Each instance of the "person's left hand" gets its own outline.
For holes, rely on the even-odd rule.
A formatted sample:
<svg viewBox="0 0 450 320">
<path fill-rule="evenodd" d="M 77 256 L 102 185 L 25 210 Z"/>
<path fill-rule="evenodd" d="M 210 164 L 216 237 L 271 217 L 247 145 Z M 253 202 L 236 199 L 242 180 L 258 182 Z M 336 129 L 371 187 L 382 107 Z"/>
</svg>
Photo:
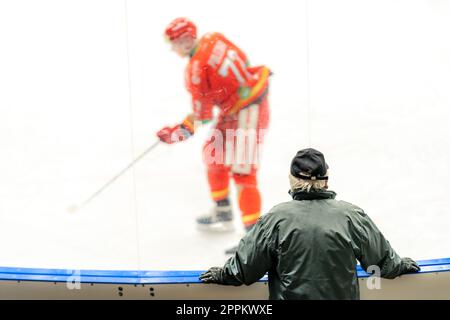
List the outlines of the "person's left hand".
<svg viewBox="0 0 450 320">
<path fill-rule="evenodd" d="M 406 257 L 401 259 L 401 266 L 402 268 L 401 273 L 403 274 L 408 273 L 412 273 L 420 271 L 420 267 L 417 262 L 410 258 Z"/>
<path fill-rule="evenodd" d="M 204 283 L 216 283 L 221 284 L 223 283 L 221 274 L 223 269 L 219 267 L 212 267 L 207 271 L 203 273 L 199 276 L 199 280 L 200 280 Z"/>
</svg>

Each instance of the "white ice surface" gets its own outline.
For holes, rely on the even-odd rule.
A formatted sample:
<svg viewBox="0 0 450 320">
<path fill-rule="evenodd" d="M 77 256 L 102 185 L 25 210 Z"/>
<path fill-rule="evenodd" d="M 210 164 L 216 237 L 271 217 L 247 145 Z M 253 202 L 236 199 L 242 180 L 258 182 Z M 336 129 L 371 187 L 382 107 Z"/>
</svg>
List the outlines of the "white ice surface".
<svg viewBox="0 0 450 320">
<path fill-rule="evenodd" d="M 161 145 L 80 212 L 69 214 L 66 207 L 84 200 L 154 142 L 154 133 L 163 126 L 179 122 L 190 109 L 190 99 L 183 86 L 185 61 L 176 56 L 162 38 L 163 28 L 176 16 L 188 16 L 198 24 L 200 34 L 210 31 L 221 31 L 245 50 L 253 64 L 267 64 L 275 72 L 271 85 L 271 126 L 265 145 L 259 177 L 265 213 L 277 203 L 289 200 L 287 178 L 290 161 L 297 150 L 311 146 L 324 152 L 331 171 L 330 188 L 338 192 L 338 198 L 362 206 L 400 254 L 418 259 L 450 257 L 450 125 L 450 7 L 447 1 L 384 0 L 380 1 L 309 1 L 307 7 L 303 1 L 165 1 L 164 5 L 154 1 L 127 1 L 130 70 L 127 61 L 125 1 L 116 0 L 42 1 L 17 1 L 0 2 L 0 266 L 81 269 L 122 269 L 171 270 L 204 269 L 212 265 L 221 265 L 226 259 L 222 251 L 238 242 L 242 233 L 215 235 L 196 231 L 194 221 L 196 216 L 207 211 L 212 206 L 200 153 L 209 128 L 202 128 L 195 137 L 185 143 L 171 146 Z M 239 215 L 236 211 L 236 227 L 240 228 Z"/>
</svg>

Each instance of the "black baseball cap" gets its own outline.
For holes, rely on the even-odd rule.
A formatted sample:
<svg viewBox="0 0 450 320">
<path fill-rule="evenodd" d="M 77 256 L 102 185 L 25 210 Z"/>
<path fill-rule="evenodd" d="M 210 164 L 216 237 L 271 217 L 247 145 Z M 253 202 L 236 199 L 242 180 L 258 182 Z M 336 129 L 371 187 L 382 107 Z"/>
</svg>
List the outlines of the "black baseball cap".
<svg viewBox="0 0 450 320">
<path fill-rule="evenodd" d="M 326 180 L 329 178 L 326 176 L 328 167 L 323 154 L 319 151 L 312 148 L 306 148 L 308 149 L 303 149 L 297 152 L 291 163 L 291 168 L 290 173 L 295 177 L 306 180 Z M 307 175 L 302 175 L 301 172 L 309 174 Z"/>
</svg>

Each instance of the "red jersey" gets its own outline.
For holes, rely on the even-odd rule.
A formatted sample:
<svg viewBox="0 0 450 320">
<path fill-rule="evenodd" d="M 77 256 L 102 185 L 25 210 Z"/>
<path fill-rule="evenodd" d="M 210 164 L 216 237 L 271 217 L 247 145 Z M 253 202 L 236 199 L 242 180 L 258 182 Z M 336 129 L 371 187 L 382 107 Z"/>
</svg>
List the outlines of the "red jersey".
<svg viewBox="0 0 450 320">
<path fill-rule="evenodd" d="M 218 106 L 223 114 L 232 114 L 251 104 L 265 93 L 268 87 L 268 79 L 270 75 L 270 71 L 266 66 L 250 67 L 246 55 L 240 49 L 221 34 L 217 33 L 212 33 L 206 35 L 200 39 L 192 55 L 185 74 L 187 88 L 192 95 L 194 112 L 196 119 L 204 121 L 212 119 L 212 109 L 214 105 Z"/>
</svg>

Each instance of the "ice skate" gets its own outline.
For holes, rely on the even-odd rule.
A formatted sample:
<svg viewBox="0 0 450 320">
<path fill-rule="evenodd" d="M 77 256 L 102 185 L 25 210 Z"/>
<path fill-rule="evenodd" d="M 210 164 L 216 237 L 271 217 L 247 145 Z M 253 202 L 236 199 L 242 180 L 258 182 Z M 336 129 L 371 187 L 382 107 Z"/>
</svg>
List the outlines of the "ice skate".
<svg viewBox="0 0 450 320">
<path fill-rule="evenodd" d="M 201 216 L 196 219 L 197 224 L 197 228 L 202 231 L 219 232 L 229 232 L 234 231 L 234 227 L 232 210 L 230 205 L 225 206 L 214 206 L 211 210 L 208 215 Z"/>
</svg>

